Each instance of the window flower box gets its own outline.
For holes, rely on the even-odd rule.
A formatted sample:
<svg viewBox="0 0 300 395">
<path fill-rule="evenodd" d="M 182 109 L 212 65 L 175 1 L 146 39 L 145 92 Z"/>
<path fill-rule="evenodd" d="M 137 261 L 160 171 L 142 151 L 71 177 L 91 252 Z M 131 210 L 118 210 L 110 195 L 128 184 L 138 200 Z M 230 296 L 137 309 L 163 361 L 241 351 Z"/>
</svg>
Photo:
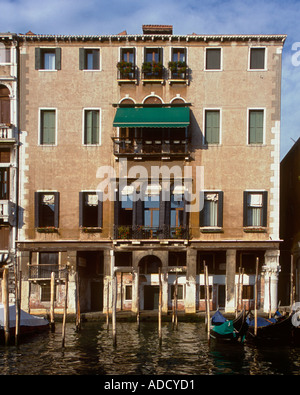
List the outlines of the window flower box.
<svg viewBox="0 0 300 395">
<path fill-rule="evenodd" d="M 49 226 L 47 227 L 40 227 L 36 228 L 37 232 L 40 233 L 58 233 L 58 228 L 57 228 L 53 226 Z"/>
<path fill-rule="evenodd" d="M 81 227 L 82 232 L 85 233 L 98 233 L 102 232 L 102 228 L 100 227 Z"/>
</svg>

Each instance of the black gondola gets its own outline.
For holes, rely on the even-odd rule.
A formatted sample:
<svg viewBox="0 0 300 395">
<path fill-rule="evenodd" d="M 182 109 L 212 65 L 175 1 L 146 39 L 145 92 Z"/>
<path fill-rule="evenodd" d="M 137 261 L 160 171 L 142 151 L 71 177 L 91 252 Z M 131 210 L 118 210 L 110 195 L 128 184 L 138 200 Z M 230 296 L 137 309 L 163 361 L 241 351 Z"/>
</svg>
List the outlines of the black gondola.
<svg viewBox="0 0 300 395">
<path fill-rule="evenodd" d="M 292 338 L 292 331 L 293 327 L 292 322 L 292 313 L 291 315 L 278 317 L 277 319 L 274 318 L 268 319 L 260 317 L 257 318 L 257 330 L 255 335 L 255 324 L 254 319 L 248 321 L 248 325 L 249 325 L 246 337 L 246 341 L 250 343 L 261 344 L 267 344 L 276 343 L 277 345 L 282 344 L 287 344 L 291 342 Z"/>
<path fill-rule="evenodd" d="M 218 310 L 214 315 L 211 320 L 210 334 L 210 338 L 218 342 L 243 343 L 248 328 L 247 317 L 248 314 L 243 309 L 240 313 L 236 318 L 232 320 L 227 320 Z"/>
</svg>

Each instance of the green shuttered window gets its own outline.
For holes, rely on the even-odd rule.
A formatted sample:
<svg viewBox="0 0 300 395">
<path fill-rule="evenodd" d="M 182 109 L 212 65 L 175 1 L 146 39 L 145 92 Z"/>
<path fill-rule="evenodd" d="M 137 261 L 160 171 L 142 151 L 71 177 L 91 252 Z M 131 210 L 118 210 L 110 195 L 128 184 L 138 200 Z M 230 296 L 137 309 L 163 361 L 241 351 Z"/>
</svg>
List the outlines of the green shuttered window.
<svg viewBox="0 0 300 395">
<path fill-rule="evenodd" d="M 221 49 L 219 48 L 207 48 L 206 51 L 206 60 L 205 69 L 208 70 L 221 70 Z"/>
<path fill-rule="evenodd" d="M 250 110 L 249 113 L 249 138 L 248 140 L 249 144 L 263 144 L 263 140 L 264 118 L 264 110 Z"/>
<path fill-rule="evenodd" d="M 84 144 L 90 145 L 91 144 L 99 144 L 99 110 L 85 110 L 84 116 L 85 116 L 84 138 Z"/>
<path fill-rule="evenodd" d="M 220 111 L 218 110 L 206 110 L 205 115 L 205 138 L 206 144 L 219 144 L 220 142 Z"/>
<path fill-rule="evenodd" d="M 261 70 L 265 69 L 265 48 L 251 48 L 250 53 L 250 69 L 253 70 Z"/>
<path fill-rule="evenodd" d="M 38 70 L 61 70 L 61 48 L 35 48 L 35 69 Z"/>
<path fill-rule="evenodd" d="M 43 145 L 54 145 L 56 142 L 56 111 L 54 110 L 41 110 L 40 117 L 40 144 Z"/>
</svg>

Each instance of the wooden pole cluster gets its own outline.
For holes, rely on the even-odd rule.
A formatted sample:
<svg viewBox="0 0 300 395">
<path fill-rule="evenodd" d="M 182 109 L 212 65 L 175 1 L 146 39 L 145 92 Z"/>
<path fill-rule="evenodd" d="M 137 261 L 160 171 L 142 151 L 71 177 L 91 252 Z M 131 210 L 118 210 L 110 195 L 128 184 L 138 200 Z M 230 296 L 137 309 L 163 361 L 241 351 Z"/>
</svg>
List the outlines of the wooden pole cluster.
<svg viewBox="0 0 300 395">
<path fill-rule="evenodd" d="M 107 277 L 106 281 L 107 279 L 106 298 L 106 303 L 107 307 L 106 308 L 106 327 L 108 332 L 109 330 L 109 280 Z"/>
<path fill-rule="evenodd" d="M 206 316 L 207 334 L 207 338 L 209 342 L 210 340 L 210 306 L 209 289 L 208 272 L 208 268 L 204 260 L 204 276 L 205 290 L 205 294 L 206 312 Z"/>
<path fill-rule="evenodd" d="M 291 270 L 290 277 L 290 311 L 292 311 L 292 309 L 294 301 L 294 258 L 292 254 L 291 257 L 291 265 L 290 272 Z"/>
<path fill-rule="evenodd" d="M 236 318 L 238 314 L 240 307 L 242 310 L 242 304 L 243 284 L 244 268 L 240 267 L 239 268 L 239 273 L 237 289 L 237 295 L 236 312 Z"/>
</svg>

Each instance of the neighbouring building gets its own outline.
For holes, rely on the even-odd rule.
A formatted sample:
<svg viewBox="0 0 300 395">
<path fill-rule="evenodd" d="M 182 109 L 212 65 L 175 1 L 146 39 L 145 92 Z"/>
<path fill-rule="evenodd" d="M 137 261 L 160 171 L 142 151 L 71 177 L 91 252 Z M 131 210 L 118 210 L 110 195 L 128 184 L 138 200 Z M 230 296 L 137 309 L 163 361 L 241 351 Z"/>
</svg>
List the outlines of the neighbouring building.
<svg viewBox="0 0 300 395">
<path fill-rule="evenodd" d="M 161 273 L 163 312 L 171 311 L 176 280 L 178 285 L 178 308 L 189 314 L 205 310 L 203 265 L 208 264 L 211 309 L 224 308 L 226 312 L 234 312 L 237 305 L 253 308 L 256 260 L 259 262 L 258 306 L 266 311 L 277 308 L 280 239 L 279 234 L 279 172 L 281 81 L 281 56 L 286 35 L 176 35 L 171 26 L 143 25 L 143 34 L 126 34 L 92 36 L 76 35 L 42 35 L 30 33 L 19 35 L 20 131 L 20 169 L 18 254 L 23 277 L 22 292 L 22 306 L 25 310 L 48 312 L 50 304 L 50 274 L 56 272 L 56 311 L 63 309 L 66 269 L 69 273 L 69 313 L 76 311 L 76 272 L 79 279 L 80 312 L 104 311 L 111 308 L 113 275 L 117 280 L 117 309 L 132 311 L 157 309 Z"/>
<path fill-rule="evenodd" d="M 280 275 L 280 284 L 279 291 L 280 297 L 284 304 L 288 305 L 293 301 L 299 301 L 300 289 L 300 225 L 299 221 L 300 211 L 300 139 L 298 139 L 290 150 L 281 161 L 280 168 L 280 182 L 281 186 L 280 199 L 280 236 L 283 241 L 281 245 L 281 261 L 282 271 Z M 291 272 L 293 275 L 291 278 Z"/>
<path fill-rule="evenodd" d="M 16 34 L 6 33 L 0 33 L 0 276 L 2 276 L 2 268 L 8 265 L 11 275 L 11 279 L 14 279 L 14 270 L 17 258 L 15 245 L 17 237 L 17 217 L 18 213 L 17 209 L 18 191 L 18 113 L 19 109 L 18 94 L 18 40 Z M 9 295 L 10 301 L 14 301 L 14 282 L 10 281 Z"/>
</svg>

